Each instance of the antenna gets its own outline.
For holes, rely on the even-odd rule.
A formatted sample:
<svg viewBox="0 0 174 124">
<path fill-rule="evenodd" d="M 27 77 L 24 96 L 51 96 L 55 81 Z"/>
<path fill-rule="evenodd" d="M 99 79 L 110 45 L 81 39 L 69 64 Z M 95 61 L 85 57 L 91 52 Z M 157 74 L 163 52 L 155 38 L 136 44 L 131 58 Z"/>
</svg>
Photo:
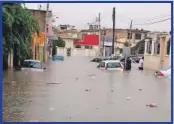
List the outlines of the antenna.
<svg viewBox="0 0 174 124">
<path fill-rule="evenodd" d="M 38 10 L 41 10 L 42 6 L 41 4 L 38 4 Z"/>
</svg>

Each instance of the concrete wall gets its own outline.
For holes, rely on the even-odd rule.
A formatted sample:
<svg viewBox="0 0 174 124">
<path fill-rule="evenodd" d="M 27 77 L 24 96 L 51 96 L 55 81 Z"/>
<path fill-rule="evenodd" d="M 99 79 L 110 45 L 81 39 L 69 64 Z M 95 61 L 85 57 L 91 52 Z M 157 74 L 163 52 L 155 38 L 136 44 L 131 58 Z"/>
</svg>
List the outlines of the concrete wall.
<svg viewBox="0 0 174 124">
<path fill-rule="evenodd" d="M 76 48 L 72 48 L 71 51 L 71 56 L 97 56 L 98 54 L 98 53 L 97 49 L 88 49 Z M 67 49 L 65 48 L 59 48 L 61 47 L 57 48 L 57 55 L 67 56 Z"/>
<path fill-rule="evenodd" d="M 46 22 L 45 21 L 46 15 L 46 11 L 42 10 L 38 11 L 40 10 L 30 10 L 32 15 L 35 17 L 39 24 L 40 30 L 41 32 L 45 32 L 45 28 Z"/>
<path fill-rule="evenodd" d="M 75 41 L 73 39 L 63 38 L 62 38 L 65 42 L 65 48 L 73 48 L 74 46 L 73 42 Z"/>
<path fill-rule="evenodd" d="M 160 56 L 158 55 L 152 55 L 154 56 L 149 55 L 145 55 L 144 58 L 144 67 L 145 69 L 156 70 L 166 68 L 170 67 L 169 66 L 169 56 L 165 56 L 163 64 L 161 61 L 160 63 Z"/>
</svg>

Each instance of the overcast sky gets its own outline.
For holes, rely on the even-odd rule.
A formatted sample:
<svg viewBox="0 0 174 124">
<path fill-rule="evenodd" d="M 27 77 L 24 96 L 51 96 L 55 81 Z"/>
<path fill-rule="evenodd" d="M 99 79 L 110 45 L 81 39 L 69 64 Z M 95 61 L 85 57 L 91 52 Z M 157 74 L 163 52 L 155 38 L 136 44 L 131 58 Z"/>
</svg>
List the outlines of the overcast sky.
<svg viewBox="0 0 174 124">
<path fill-rule="evenodd" d="M 167 19 L 171 17 L 171 8 L 170 4 L 166 3 L 146 3 L 142 4 L 138 3 L 126 3 L 128 4 L 122 3 L 101 3 L 85 4 L 81 3 L 73 4 L 54 3 L 50 3 L 50 10 L 52 10 L 54 15 L 58 16 L 60 18 L 56 19 L 55 25 L 66 24 L 74 25 L 77 29 L 84 29 L 88 28 L 88 27 L 87 23 L 94 22 L 96 17 L 98 16 L 98 13 L 101 13 L 101 26 L 104 27 L 108 28 L 112 28 L 112 11 L 113 7 L 116 7 L 116 28 L 129 28 L 131 18 L 133 21 L 133 28 L 137 28 L 141 29 L 141 28 L 154 31 L 170 31 L 171 27 L 171 22 L 170 20 L 154 24 L 149 25 L 149 23 L 152 23 L 160 21 Z M 34 3 L 26 4 L 26 8 L 27 7 L 31 9 L 37 9 L 38 5 L 38 4 Z M 46 4 L 42 4 L 43 8 L 46 8 Z M 138 24 L 146 24 L 144 25 L 136 25 Z"/>
</svg>

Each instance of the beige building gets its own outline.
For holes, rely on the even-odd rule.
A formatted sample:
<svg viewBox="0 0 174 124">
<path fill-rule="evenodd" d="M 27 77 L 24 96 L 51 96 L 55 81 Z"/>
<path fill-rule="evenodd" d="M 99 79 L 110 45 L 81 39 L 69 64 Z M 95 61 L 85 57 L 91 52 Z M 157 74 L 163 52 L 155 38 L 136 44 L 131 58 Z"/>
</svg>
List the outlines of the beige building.
<svg viewBox="0 0 174 124">
<path fill-rule="evenodd" d="M 125 41 L 126 42 L 130 42 L 132 46 L 132 47 L 136 45 L 139 41 L 144 40 L 147 35 L 147 34 L 149 31 L 141 29 L 142 30 L 134 29 L 131 30 L 127 29 L 116 29 L 115 32 L 116 37 L 115 38 L 115 43 L 114 45 L 115 49 L 115 53 L 117 54 L 122 53 L 122 50 L 124 46 Z M 111 29 L 104 29 L 101 31 L 106 33 L 105 34 L 106 35 L 110 36 L 112 37 L 113 33 L 113 30 Z M 111 47 L 112 45 L 112 38 L 109 39 L 111 40 L 108 43 L 107 40 L 104 42 L 110 45 L 106 45 Z M 103 36 L 104 34 L 104 33 L 101 33 Z"/>
<path fill-rule="evenodd" d="M 146 39 L 145 41 L 145 45 L 144 62 L 144 68 L 149 69 L 155 70 L 160 69 L 168 68 L 170 65 L 171 50 L 170 41 L 170 34 L 163 33 L 165 34 L 161 34 L 156 37 L 158 38 L 150 39 Z"/>
</svg>

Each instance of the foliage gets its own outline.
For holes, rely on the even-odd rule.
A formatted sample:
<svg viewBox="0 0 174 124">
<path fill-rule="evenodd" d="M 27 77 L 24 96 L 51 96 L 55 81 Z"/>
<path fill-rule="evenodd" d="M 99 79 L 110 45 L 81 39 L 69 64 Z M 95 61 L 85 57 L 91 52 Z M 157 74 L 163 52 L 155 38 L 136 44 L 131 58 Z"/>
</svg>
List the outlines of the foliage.
<svg viewBox="0 0 174 124">
<path fill-rule="evenodd" d="M 13 62 L 15 63 L 12 65 L 17 66 L 19 66 L 20 61 L 27 58 L 29 55 L 29 50 L 32 40 L 32 34 L 35 32 L 39 33 L 39 27 L 38 23 L 27 8 L 23 8 L 21 4 L 3 4 L 2 11 L 3 35 L 3 59 L 6 59 L 8 60 L 8 55 L 11 50 L 13 51 L 14 55 Z M 3 61 L 5 62 L 6 60 Z M 2 63 L 4 64 L 6 63 Z"/>
<path fill-rule="evenodd" d="M 125 48 L 126 47 L 132 46 L 131 45 L 127 40 L 124 44 Z"/>
<path fill-rule="evenodd" d="M 56 55 L 57 54 L 56 50 L 57 52 L 57 47 L 65 47 L 65 41 L 59 37 L 58 36 L 58 40 L 53 40 L 52 43 L 53 44 L 52 47 L 53 45 L 52 52 L 52 56 Z"/>
</svg>

